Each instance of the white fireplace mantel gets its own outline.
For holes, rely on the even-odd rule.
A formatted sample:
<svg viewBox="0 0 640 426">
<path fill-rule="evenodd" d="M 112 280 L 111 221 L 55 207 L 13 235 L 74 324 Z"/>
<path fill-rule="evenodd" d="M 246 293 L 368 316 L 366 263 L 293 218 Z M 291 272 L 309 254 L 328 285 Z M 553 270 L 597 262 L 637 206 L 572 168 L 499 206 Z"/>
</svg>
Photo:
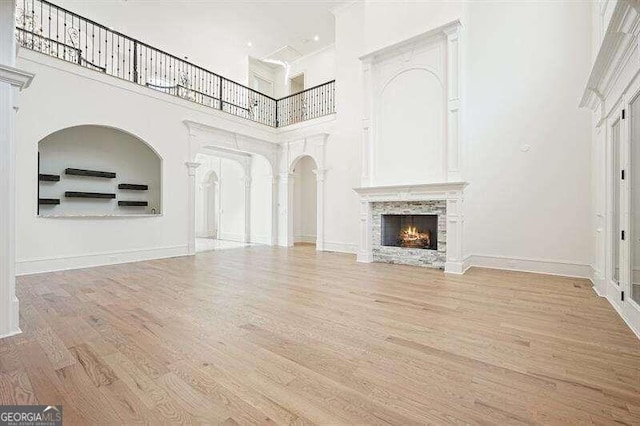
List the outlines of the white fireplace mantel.
<svg viewBox="0 0 640 426">
<path fill-rule="evenodd" d="M 372 248 L 372 235 L 373 227 L 372 220 L 371 203 L 378 202 L 411 201 L 445 200 L 447 211 L 447 253 L 445 267 L 445 273 L 461 274 L 464 272 L 463 265 L 463 225 L 464 221 L 463 208 L 463 194 L 468 182 L 446 182 L 442 183 L 436 183 L 409 185 L 377 186 L 354 188 L 355 192 L 359 195 L 361 207 L 360 218 L 360 236 L 357 262 L 371 263 L 373 259 Z"/>
</svg>

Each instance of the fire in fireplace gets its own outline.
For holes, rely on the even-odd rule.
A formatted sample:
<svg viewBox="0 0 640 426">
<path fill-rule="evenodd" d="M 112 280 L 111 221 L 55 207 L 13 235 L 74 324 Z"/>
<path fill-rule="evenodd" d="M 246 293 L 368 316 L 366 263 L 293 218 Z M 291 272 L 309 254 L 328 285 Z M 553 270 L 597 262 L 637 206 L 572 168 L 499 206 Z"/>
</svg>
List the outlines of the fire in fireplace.
<svg viewBox="0 0 640 426">
<path fill-rule="evenodd" d="M 437 215 L 403 214 L 384 214 L 382 217 L 382 245 L 408 248 L 437 250 L 437 227 L 438 219 Z"/>
</svg>

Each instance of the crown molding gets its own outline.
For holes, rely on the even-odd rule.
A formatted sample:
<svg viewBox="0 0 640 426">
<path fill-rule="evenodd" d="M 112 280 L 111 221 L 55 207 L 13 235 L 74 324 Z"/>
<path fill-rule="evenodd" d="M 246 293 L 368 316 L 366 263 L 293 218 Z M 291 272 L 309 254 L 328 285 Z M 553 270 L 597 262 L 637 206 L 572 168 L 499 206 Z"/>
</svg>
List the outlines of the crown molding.
<svg viewBox="0 0 640 426">
<path fill-rule="evenodd" d="M 462 27 L 461 20 L 457 19 L 450 22 L 427 31 L 402 41 L 373 51 L 364 55 L 359 58 L 362 62 L 367 63 L 374 62 L 377 58 L 404 48 L 408 46 L 412 46 L 417 43 L 440 36 L 444 36 L 447 37 L 457 33 Z"/>
<path fill-rule="evenodd" d="M 581 100 L 579 106 L 588 108 L 595 111 L 607 96 L 633 51 L 637 46 L 640 29 L 640 2 L 636 0 L 619 0 L 615 6 L 601 45 L 595 60 Z"/>
<path fill-rule="evenodd" d="M 30 85 L 35 75 L 35 74 L 10 66 L 6 65 L 0 64 L 0 82 L 9 84 L 12 86 L 18 87 L 20 90 L 25 89 Z"/>
</svg>

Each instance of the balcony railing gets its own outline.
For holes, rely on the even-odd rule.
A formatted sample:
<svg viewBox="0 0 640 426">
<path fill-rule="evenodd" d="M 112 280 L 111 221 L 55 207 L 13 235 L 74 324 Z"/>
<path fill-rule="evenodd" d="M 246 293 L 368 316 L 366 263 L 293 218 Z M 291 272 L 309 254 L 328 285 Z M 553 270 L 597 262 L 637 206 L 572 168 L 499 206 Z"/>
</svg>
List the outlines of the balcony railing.
<svg viewBox="0 0 640 426">
<path fill-rule="evenodd" d="M 335 80 L 278 100 L 137 40 L 120 33 L 44 0 L 18 0 L 16 19 L 18 44 L 23 47 L 162 92 L 272 127 L 280 127 L 335 113 Z"/>
</svg>

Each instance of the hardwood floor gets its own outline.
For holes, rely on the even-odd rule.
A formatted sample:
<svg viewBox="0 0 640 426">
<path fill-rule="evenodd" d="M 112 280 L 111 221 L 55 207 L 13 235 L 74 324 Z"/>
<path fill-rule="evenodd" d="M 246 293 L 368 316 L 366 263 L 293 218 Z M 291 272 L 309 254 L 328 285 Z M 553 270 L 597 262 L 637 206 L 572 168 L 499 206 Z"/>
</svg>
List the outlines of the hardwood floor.
<svg viewBox="0 0 640 426">
<path fill-rule="evenodd" d="M 640 423 L 640 343 L 606 301 L 595 296 L 588 281 L 531 274 L 475 269 L 460 277 L 445 276 L 442 272 L 412 267 L 381 264 L 357 264 L 353 255 L 315 252 L 309 245 L 286 249 L 259 246 L 203 253 L 191 258 L 179 258 L 21 277 L 18 283 L 23 334 L 0 341 L 0 404 L 62 404 L 65 424 L 199 423 L 210 424 L 330 423 L 335 424 L 433 424 L 454 423 L 531 424 Z"/>
</svg>

